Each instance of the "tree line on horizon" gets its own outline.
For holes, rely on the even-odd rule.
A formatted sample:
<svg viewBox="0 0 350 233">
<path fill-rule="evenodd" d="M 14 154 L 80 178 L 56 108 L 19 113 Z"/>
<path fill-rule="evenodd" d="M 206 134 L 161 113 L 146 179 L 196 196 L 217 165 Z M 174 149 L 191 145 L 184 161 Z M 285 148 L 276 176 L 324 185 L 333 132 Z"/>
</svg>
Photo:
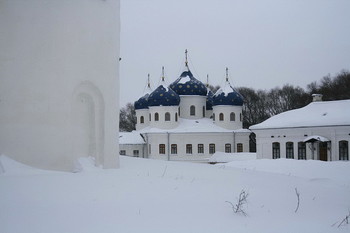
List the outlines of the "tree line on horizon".
<svg viewBox="0 0 350 233">
<path fill-rule="evenodd" d="M 260 123 L 274 115 L 287 111 L 303 107 L 310 103 L 312 100 L 312 94 L 323 94 L 323 101 L 350 99 L 350 72 L 346 70 L 343 70 L 334 76 L 328 75 L 317 81 L 308 84 L 305 90 L 298 86 L 294 86 L 290 84 L 286 84 L 281 87 L 276 87 L 269 90 L 256 90 L 252 88 L 241 87 L 235 89 L 244 97 L 243 112 L 243 127 L 248 128 L 252 125 Z M 135 130 L 136 120 L 136 115 L 133 103 L 128 103 L 120 109 L 120 115 L 119 128 L 121 132 L 128 132 Z M 220 87 L 218 86 L 208 86 L 215 93 Z"/>
</svg>

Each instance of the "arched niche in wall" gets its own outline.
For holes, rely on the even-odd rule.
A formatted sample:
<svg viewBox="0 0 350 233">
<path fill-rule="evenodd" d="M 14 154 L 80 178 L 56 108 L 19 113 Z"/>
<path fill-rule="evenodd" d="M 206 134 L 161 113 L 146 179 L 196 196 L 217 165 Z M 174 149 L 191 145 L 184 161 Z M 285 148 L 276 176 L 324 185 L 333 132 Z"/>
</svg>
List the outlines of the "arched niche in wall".
<svg viewBox="0 0 350 233">
<path fill-rule="evenodd" d="M 83 81 L 73 90 L 72 101 L 71 129 L 72 131 L 72 150 L 73 156 L 77 159 L 81 157 L 93 157 L 95 160 L 95 165 L 99 165 L 103 164 L 104 150 L 104 117 L 105 111 L 103 95 L 99 89 L 92 83 L 88 81 Z"/>
</svg>

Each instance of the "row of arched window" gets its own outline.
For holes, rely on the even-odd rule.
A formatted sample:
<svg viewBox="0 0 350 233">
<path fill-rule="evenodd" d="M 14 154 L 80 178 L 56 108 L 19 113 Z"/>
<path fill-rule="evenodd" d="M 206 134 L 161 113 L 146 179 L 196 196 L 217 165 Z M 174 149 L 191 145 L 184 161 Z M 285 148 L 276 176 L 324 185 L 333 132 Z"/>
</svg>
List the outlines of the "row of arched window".
<svg viewBox="0 0 350 233">
<path fill-rule="evenodd" d="M 164 115 L 165 122 L 166 121 L 171 121 L 171 114 L 168 112 L 167 111 Z M 159 121 L 159 113 L 155 112 L 157 113 L 154 113 L 154 121 Z M 141 116 L 140 119 L 140 124 L 146 123 L 145 122 L 144 116 Z M 175 113 L 175 122 L 179 121 L 178 120 L 178 113 Z M 149 114 L 149 121 L 151 121 L 151 114 Z"/>
<path fill-rule="evenodd" d="M 234 112 L 231 112 L 230 115 L 230 121 L 236 121 L 236 116 Z M 224 121 L 224 115 L 223 113 L 219 113 L 219 121 Z M 242 115 L 240 112 L 239 120 L 242 121 Z M 215 122 L 215 112 L 213 115 L 213 119 Z"/>
<path fill-rule="evenodd" d="M 339 141 L 338 145 L 339 149 L 339 160 L 349 160 L 349 145 L 348 141 L 344 140 L 340 141 Z M 302 142 L 298 142 L 298 159 L 306 159 L 306 143 Z M 292 142 L 286 142 L 285 147 L 286 145 L 286 158 L 289 158 L 294 159 L 294 143 Z M 278 142 L 273 142 L 272 145 L 272 158 L 275 159 L 280 158 L 280 143 Z"/>
</svg>

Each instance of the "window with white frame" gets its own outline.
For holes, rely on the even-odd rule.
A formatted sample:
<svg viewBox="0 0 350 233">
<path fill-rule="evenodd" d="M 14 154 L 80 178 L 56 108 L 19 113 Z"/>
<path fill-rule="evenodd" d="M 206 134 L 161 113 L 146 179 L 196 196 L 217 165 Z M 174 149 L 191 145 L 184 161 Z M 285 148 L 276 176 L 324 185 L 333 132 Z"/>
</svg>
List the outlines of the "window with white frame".
<svg viewBox="0 0 350 233">
<path fill-rule="evenodd" d="M 227 143 L 226 145 L 225 143 L 225 153 L 231 153 L 231 144 Z"/>
<path fill-rule="evenodd" d="M 215 152 L 215 144 L 211 143 L 213 144 L 209 144 L 209 154 L 214 154 Z"/>
<path fill-rule="evenodd" d="M 186 144 L 186 154 L 192 154 L 192 144 Z"/>
<path fill-rule="evenodd" d="M 298 159 L 301 160 L 306 160 L 306 143 L 304 142 L 298 142 Z"/>
<path fill-rule="evenodd" d="M 171 154 L 177 154 L 177 144 L 171 144 Z"/>
<path fill-rule="evenodd" d="M 272 143 L 272 157 L 273 159 L 277 159 L 280 158 L 280 143 L 276 142 Z"/>
<path fill-rule="evenodd" d="M 339 142 L 339 160 L 349 160 L 348 144 L 348 141 L 344 140 L 340 141 Z"/>
<path fill-rule="evenodd" d="M 198 144 L 198 154 L 204 153 L 204 144 Z"/>
<path fill-rule="evenodd" d="M 159 154 L 165 154 L 165 144 L 159 144 Z"/>
<path fill-rule="evenodd" d="M 286 142 L 286 158 L 293 159 L 294 157 L 294 143 L 292 142 Z"/>
</svg>

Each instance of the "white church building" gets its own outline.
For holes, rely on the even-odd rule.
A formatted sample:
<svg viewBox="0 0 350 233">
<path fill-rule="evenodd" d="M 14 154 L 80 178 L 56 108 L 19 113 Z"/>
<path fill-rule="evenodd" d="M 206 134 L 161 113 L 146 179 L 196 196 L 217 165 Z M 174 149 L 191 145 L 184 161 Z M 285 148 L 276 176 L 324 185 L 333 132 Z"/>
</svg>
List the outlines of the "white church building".
<svg viewBox="0 0 350 233">
<path fill-rule="evenodd" d="M 314 101 L 305 107 L 285 112 L 274 116 L 259 124 L 251 126 L 250 129 L 256 134 L 257 152 L 257 158 L 264 158 L 275 159 L 279 158 L 298 159 L 310 159 L 326 161 L 349 160 L 350 123 L 350 100 L 326 101 L 322 101 L 322 95 L 313 95 Z"/>
<path fill-rule="evenodd" d="M 71 1 L 43 0 L 0 0 L 0 27 L 1 31 L 0 50 L 0 153 L 22 163 L 39 168 L 70 171 L 74 170 L 75 165 L 80 157 L 93 157 L 96 165 L 106 168 L 117 168 L 119 163 L 118 146 L 116 135 L 118 128 L 118 111 L 120 14 L 120 5 L 119 0 L 98 1 L 75 0 Z"/>
<path fill-rule="evenodd" d="M 135 102 L 135 107 L 137 122 L 135 131 L 128 133 L 120 133 L 119 144 L 120 142 L 120 154 L 153 159 L 187 161 L 205 161 L 213 154 L 217 151 L 230 153 L 237 152 L 249 152 L 249 140 L 250 130 L 242 128 L 242 122 L 243 118 L 242 113 L 243 97 L 233 88 L 228 79 L 228 71 L 226 71 L 226 82 L 224 87 L 220 89 L 214 94 L 207 88 L 207 86 L 195 78 L 189 68 L 187 60 L 187 51 L 186 56 L 185 68 L 181 75 L 168 86 L 163 73 L 160 84 L 156 89 L 152 91 L 149 84 L 146 91 L 142 97 Z"/>
</svg>

